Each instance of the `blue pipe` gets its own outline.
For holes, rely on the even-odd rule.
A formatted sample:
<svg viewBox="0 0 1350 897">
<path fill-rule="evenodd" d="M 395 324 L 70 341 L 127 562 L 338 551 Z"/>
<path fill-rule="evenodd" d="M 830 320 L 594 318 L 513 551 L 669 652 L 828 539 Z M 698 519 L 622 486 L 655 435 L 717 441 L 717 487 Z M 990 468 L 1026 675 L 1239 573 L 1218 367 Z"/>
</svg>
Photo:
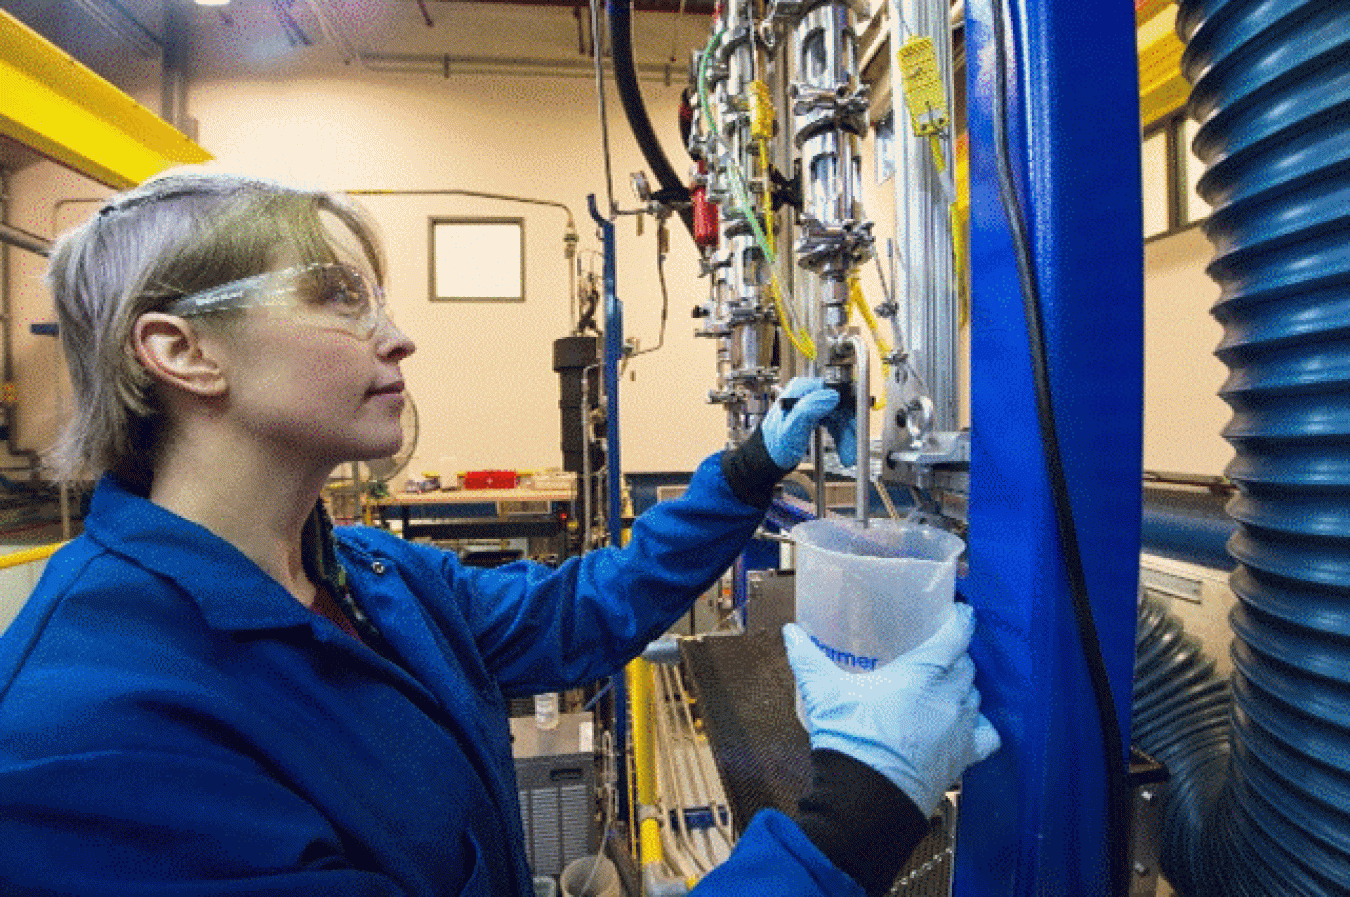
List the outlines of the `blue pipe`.
<svg viewBox="0 0 1350 897">
<path fill-rule="evenodd" d="M 606 394 L 606 478 L 608 502 L 607 517 L 610 544 L 622 545 L 623 525 L 619 428 L 618 373 L 623 344 L 622 305 L 616 292 L 617 274 L 615 228 L 613 222 L 600 214 L 594 194 L 589 194 L 587 198 L 589 212 L 601 231 L 603 256 L 604 344 L 603 374 Z M 627 716 L 627 690 L 624 674 L 620 672 L 611 677 L 614 713 L 614 745 L 618 770 L 626 770 Z M 619 816 L 626 819 L 628 805 L 626 776 L 621 772 L 617 784 Z"/>
<path fill-rule="evenodd" d="M 1226 544 L 1237 526 L 1224 510 L 1227 501 L 1221 496 L 1170 489 L 1151 489 L 1145 485 L 1141 539 L 1143 551 L 1220 570 L 1232 570 L 1234 563 L 1226 548 Z"/>
</svg>

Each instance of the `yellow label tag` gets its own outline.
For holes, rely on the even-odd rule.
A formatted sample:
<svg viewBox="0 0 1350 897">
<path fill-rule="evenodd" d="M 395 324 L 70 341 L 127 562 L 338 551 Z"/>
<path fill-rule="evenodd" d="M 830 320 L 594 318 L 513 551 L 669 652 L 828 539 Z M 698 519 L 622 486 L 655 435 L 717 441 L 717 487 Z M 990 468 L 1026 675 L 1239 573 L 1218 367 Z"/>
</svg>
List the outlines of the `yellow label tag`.
<svg viewBox="0 0 1350 897">
<path fill-rule="evenodd" d="M 915 134 L 922 135 L 939 133 L 947 128 L 949 121 L 946 96 L 933 44 L 928 37 L 915 37 L 906 41 L 898 50 L 897 59 L 904 83 L 906 100 Z"/>
</svg>

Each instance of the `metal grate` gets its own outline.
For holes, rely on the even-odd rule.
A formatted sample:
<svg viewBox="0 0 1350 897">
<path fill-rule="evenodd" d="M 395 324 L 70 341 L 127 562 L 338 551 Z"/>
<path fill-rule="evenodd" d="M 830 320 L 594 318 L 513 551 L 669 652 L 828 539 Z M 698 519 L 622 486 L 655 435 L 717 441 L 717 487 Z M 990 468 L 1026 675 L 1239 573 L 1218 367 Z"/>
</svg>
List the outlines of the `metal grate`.
<svg viewBox="0 0 1350 897">
<path fill-rule="evenodd" d="M 556 730 L 538 730 L 532 717 L 511 719 L 521 816 L 530 866 L 535 876 L 556 876 L 573 860 L 594 853 L 599 841 L 594 795 L 597 782 L 595 759 L 589 744 L 581 743 L 582 731 L 590 726 L 590 714 L 563 714 Z"/>
<path fill-rule="evenodd" d="M 944 800 L 931 821 L 929 831 L 914 850 L 907 863 L 901 870 L 888 897 L 950 897 L 952 886 L 955 828 L 955 811 L 950 800 Z"/>
<path fill-rule="evenodd" d="M 709 740 L 739 834 L 758 809 L 773 808 L 792 815 L 798 800 L 810 783 L 809 739 L 796 718 L 794 706 L 795 685 L 778 631 L 756 631 L 747 633 L 680 640 L 681 652 L 693 683 Z M 889 897 L 950 897 L 956 814 L 950 801 L 944 801 L 928 832 L 901 871 Z"/>
<path fill-rule="evenodd" d="M 772 808 L 791 814 L 810 781 L 809 743 L 794 711 L 795 686 L 779 632 L 758 631 L 744 634 L 716 635 L 680 640 L 681 652 L 693 682 L 699 706 L 738 834 L 758 810 Z"/>
</svg>

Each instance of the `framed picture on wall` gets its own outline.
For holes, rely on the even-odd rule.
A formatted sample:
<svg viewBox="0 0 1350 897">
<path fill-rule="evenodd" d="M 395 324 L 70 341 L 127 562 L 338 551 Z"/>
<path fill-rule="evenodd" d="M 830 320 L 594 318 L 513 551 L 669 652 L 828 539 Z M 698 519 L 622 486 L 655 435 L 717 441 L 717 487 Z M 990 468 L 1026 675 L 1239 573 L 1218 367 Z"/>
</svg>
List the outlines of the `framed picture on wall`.
<svg viewBox="0 0 1350 897">
<path fill-rule="evenodd" d="M 468 217 L 444 218 L 432 217 L 429 221 L 429 295 L 430 301 L 464 301 L 523 302 L 525 298 L 524 236 L 524 218 Z"/>
</svg>

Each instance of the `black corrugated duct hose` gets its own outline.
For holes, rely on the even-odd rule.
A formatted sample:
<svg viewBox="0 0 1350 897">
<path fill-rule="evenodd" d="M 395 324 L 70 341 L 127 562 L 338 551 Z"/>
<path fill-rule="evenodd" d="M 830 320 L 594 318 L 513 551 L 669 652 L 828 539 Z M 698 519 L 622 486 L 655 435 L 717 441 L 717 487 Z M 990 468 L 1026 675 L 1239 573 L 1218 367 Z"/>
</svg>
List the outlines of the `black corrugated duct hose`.
<svg viewBox="0 0 1350 897">
<path fill-rule="evenodd" d="M 674 207 L 689 232 L 693 234 L 693 220 L 689 190 L 672 167 L 653 129 L 641 95 L 634 60 L 632 40 L 631 0 L 607 0 L 606 9 L 610 32 L 613 69 L 617 91 L 631 129 L 642 153 L 661 189 L 660 199 Z"/>
<path fill-rule="evenodd" d="M 1169 882 L 1182 894 L 1198 894 L 1196 884 L 1202 872 L 1194 866 L 1201 856 L 1199 841 L 1208 827 L 1228 770 L 1231 696 L 1228 682 L 1215 673 L 1216 662 L 1204 654 L 1197 639 L 1185 633 L 1181 623 L 1150 597 L 1141 599 L 1136 638 L 1136 676 L 1133 688 L 1132 742 L 1168 769 L 1171 783 L 1164 805 L 1161 866 Z"/>
<path fill-rule="evenodd" d="M 1214 210 L 1203 226 L 1217 253 L 1207 270 L 1222 290 L 1213 312 L 1225 329 L 1217 354 L 1230 370 L 1220 394 L 1234 411 L 1224 434 L 1237 453 L 1226 474 L 1239 490 L 1226 509 L 1239 525 L 1227 548 L 1238 564 L 1230 581 L 1239 602 L 1232 613 L 1234 671 L 1225 733 L 1219 722 L 1220 693 L 1180 655 L 1191 651 L 1165 624 L 1140 642 L 1171 640 L 1184 647 L 1158 652 L 1165 669 L 1140 689 L 1174 689 L 1168 698 L 1138 695 L 1148 718 L 1138 728 L 1135 743 L 1168 765 L 1172 774 L 1163 868 L 1177 890 L 1191 897 L 1327 897 L 1350 894 L 1350 4 L 1343 0 L 1180 0 L 1176 29 L 1187 45 L 1181 67 L 1193 86 L 1187 111 L 1200 125 L 1193 148 L 1208 168 L 1198 189 Z"/>
</svg>

